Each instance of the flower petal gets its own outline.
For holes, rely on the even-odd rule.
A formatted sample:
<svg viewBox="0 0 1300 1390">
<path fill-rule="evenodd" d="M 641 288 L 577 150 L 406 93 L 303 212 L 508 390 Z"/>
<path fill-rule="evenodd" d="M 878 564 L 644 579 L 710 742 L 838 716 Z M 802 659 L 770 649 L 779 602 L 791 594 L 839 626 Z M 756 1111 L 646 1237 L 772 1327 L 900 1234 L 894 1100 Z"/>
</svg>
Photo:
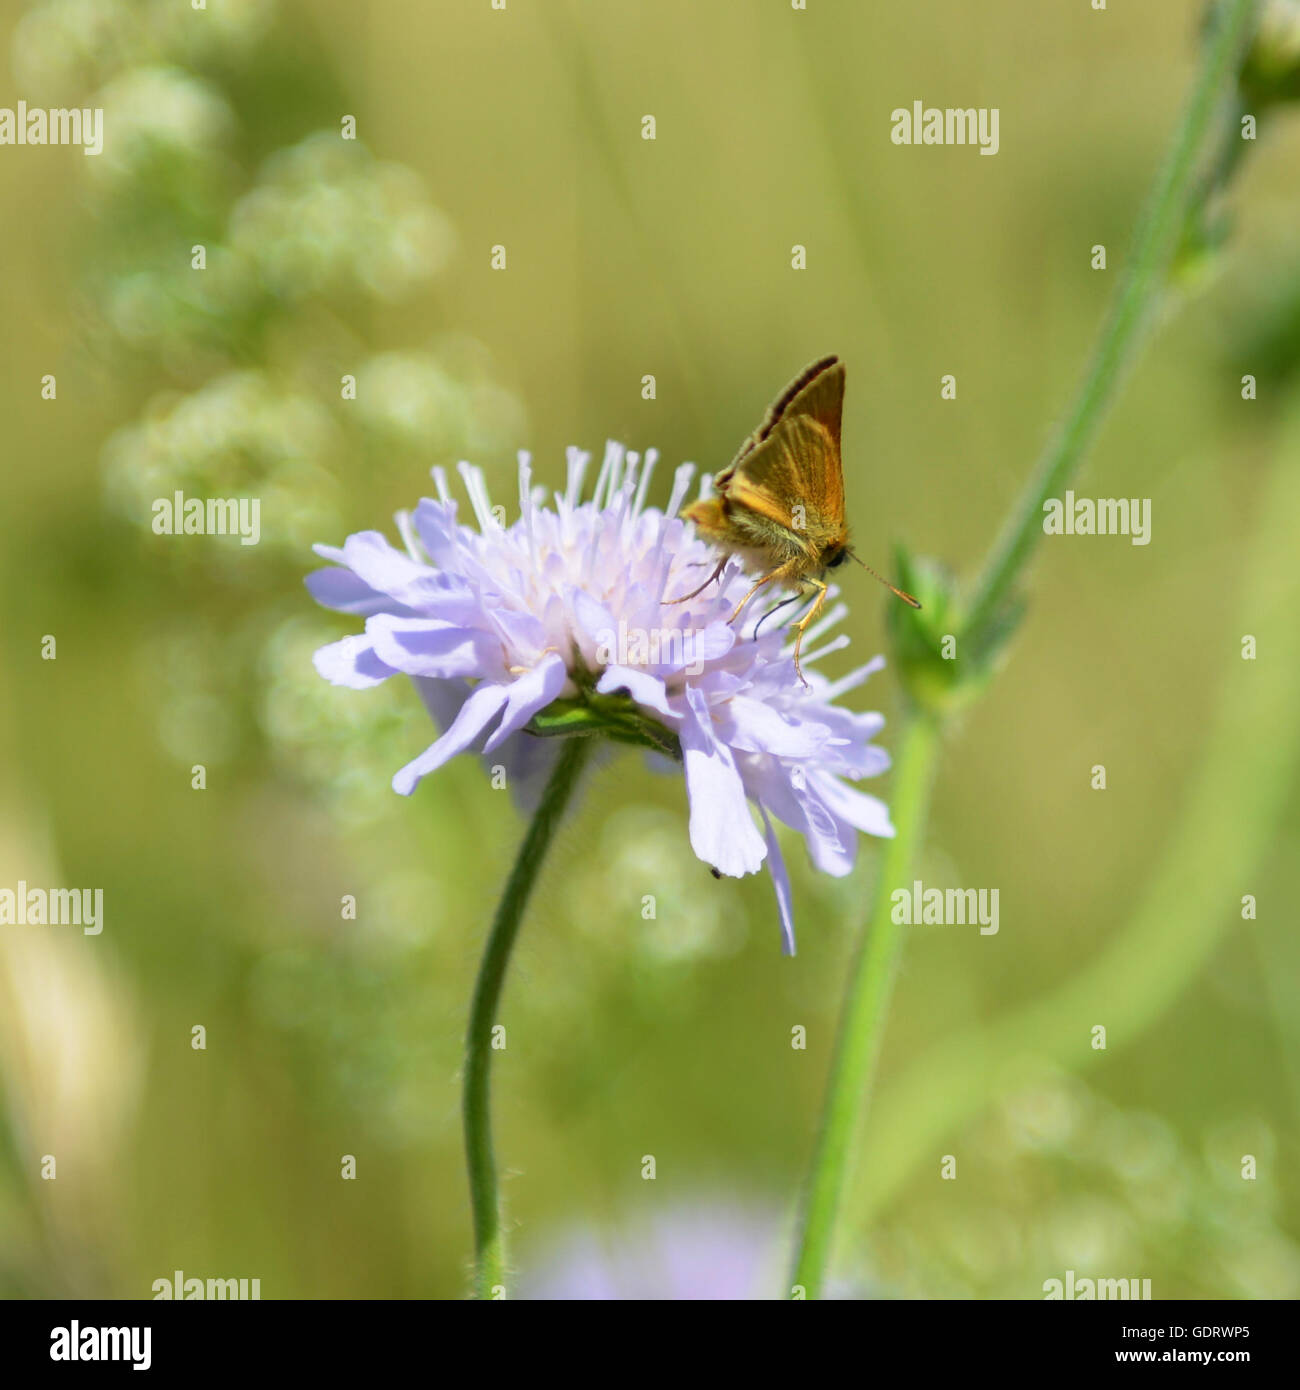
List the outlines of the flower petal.
<svg viewBox="0 0 1300 1390">
<path fill-rule="evenodd" d="M 409 612 L 388 595 L 375 590 L 350 569 L 338 566 L 330 566 L 312 572 L 305 576 L 304 583 L 314 599 L 324 607 L 360 616 L 368 616 L 380 612 Z"/>
<path fill-rule="evenodd" d="M 367 620 L 366 634 L 380 658 L 394 669 L 413 675 L 443 679 L 462 677 L 496 678 L 504 674 L 500 643 L 485 631 L 438 620 L 419 617 L 405 618 L 380 613 Z"/>
<path fill-rule="evenodd" d="M 856 838 L 850 825 L 837 819 L 821 795 L 823 785 L 835 782 L 831 776 L 818 780 L 811 771 L 799 765 L 803 784 L 794 769 L 771 759 L 749 755 L 744 764 L 747 793 L 780 820 L 804 836 L 810 858 L 820 871 L 840 878 L 851 870 L 856 856 Z"/>
<path fill-rule="evenodd" d="M 444 503 L 423 497 L 418 503 L 413 514 L 413 521 L 421 542 L 432 561 L 441 570 L 451 570 L 455 568 L 457 547 L 457 536 L 456 507 L 454 502 Z"/>
<path fill-rule="evenodd" d="M 379 531 L 357 532 L 346 539 L 342 551 L 345 564 L 372 589 L 390 595 L 398 601 L 418 610 L 426 597 L 437 594 L 442 585 L 438 572 L 394 548 Z"/>
<path fill-rule="evenodd" d="M 668 629 L 666 634 L 659 637 L 657 644 L 661 652 L 666 652 L 668 659 L 647 663 L 647 669 L 658 675 L 669 675 L 684 671 L 693 674 L 701 674 L 709 664 L 720 660 L 730 652 L 738 640 L 736 631 L 724 622 L 716 622 L 700 628 L 685 625 L 679 629 Z M 676 659 L 671 656 L 675 646 L 679 655 Z M 680 631 L 681 635 L 674 643 L 673 634 Z"/>
<path fill-rule="evenodd" d="M 683 723 L 680 733 L 689 806 L 689 839 L 695 854 L 725 875 L 737 877 L 758 871 L 767 849 L 753 822 L 743 784 L 730 749 L 715 738 L 707 704 L 701 692 L 689 687 L 686 692 L 690 714 Z"/>
<path fill-rule="evenodd" d="M 506 609 L 493 607 L 488 610 L 487 617 L 500 634 L 507 649 L 521 653 L 527 651 L 540 655 L 546 646 L 546 626 L 540 618 L 532 614 Z"/>
<path fill-rule="evenodd" d="M 818 870 L 835 877 L 842 877 L 851 871 L 856 860 L 857 838 L 849 824 L 838 819 L 819 796 L 809 789 L 795 792 L 807 818 L 805 837 L 810 857 Z"/>
<path fill-rule="evenodd" d="M 618 622 L 609 609 L 590 594 L 580 589 L 574 589 L 570 601 L 572 613 L 578 628 L 576 635 L 582 654 L 591 666 L 598 663 L 597 654 L 601 646 L 615 640 L 619 627 Z"/>
<path fill-rule="evenodd" d="M 767 849 L 767 866 L 772 879 L 778 908 L 782 937 L 782 953 L 789 956 L 795 955 L 795 937 L 790 883 L 779 845 L 775 828 L 760 802 L 759 808 L 764 824 Z"/>
<path fill-rule="evenodd" d="M 661 715 L 674 716 L 675 712 L 669 705 L 664 681 L 658 677 L 637 668 L 615 665 L 606 667 L 596 685 L 597 692 L 606 694 L 624 690 L 630 695 L 634 702 Z"/>
<path fill-rule="evenodd" d="M 814 780 L 819 793 L 833 815 L 862 832 L 891 839 L 895 833 L 886 804 L 877 798 L 861 791 L 832 776 L 816 776 Z"/>
<path fill-rule="evenodd" d="M 314 653 L 313 663 L 319 674 L 332 683 L 355 689 L 365 689 L 379 684 L 397 672 L 378 657 L 368 636 L 361 634 L 353 634 L 321 648 Z"/>
<path fill-rule="evenodd" d="M 788 717 L 768 702 L 748 696 L 736 694 L 718 711 L 722 714 L 721 733 L 728 743 L 742 751 L 761 752 L 781 757 L 814 758 L 829 740 L 829 733 L 815 722 Z"/>
<path fill-rule="evenodd" d="M 486 682 L 475 688 L 446 732 L 418 757 L 397 772 L 392 783 L 394 790 L 403 795 L 411 795 L 422 779 L 452 757 L 467 750 L 502 708 L 507 698 L 507 687 Z"/>
<path fill-rule="evenodd" d="M 485 744 L 484 753 L 490 753 L 506 739 L 523 727 L 533 716 L 556 699 L 569 678 L 564 661 L 558 654 L 550 653 L 532 670 L 525 673 L 505 687 L 508 693 L 501 723 Z"/>
</svg>

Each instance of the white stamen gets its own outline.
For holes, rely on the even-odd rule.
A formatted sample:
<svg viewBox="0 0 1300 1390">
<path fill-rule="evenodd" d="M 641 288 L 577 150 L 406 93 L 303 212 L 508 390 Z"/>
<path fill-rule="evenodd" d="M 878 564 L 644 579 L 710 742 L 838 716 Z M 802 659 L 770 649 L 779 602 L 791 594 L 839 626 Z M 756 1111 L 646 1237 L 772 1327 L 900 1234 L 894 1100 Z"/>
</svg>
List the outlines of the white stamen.
<svg viewBox="0 0 1300 1390">
<path fill-rule="evenodd" d="M 533 513 L 531 481 L 530 453 L 520 450 L 518 455 L 520 509 L 525 528 L 531 561 L 536 565 L 536 551 L 533 530 Z"/>
<path fill-rule="evenodd" d="M 490 498 L 482 471 L 465 461 L 460 461 L 457 467 L 464 483 L 481 532 L 486 535 L 490 527 L 500 529 L 491 511 Z"/>
<path fill-rule="evenodd" d="M 882 655 L 874 658 L 863 666 L 832 683 L 821 698 L 828 703 L 837 699 L 841 695 L 850 691 L 865 683 L 868 678 L 885 667 L 885 659 Z"/>
<path fill-rule="evenodd" d="M 664 514 L 665 524 L 676 516 L 686 495 L 695 472 L 695 464 L 687 462 L 678 466 L 674 473 L 674 481 L 669 501 Z"/>
<path fill-rule="evenodd" d="M 615 525 L 621 536 L 625 538 L 625 525 L 634 494 L 640 457 L 639 453 L 629 450 L 626 456 L 627 468 L 618 495 L 618 507 Z"/>
<path fill-rule="evenodd" d="M 642 470 L 636 494 L 633 511 L 633 516 L 638 516 L 643 509 L 650 479 L 654 471 L 658 458 L 658 450 L 649 447 L 645 452 L 644 466 Z"/>
<path fill-rule="evenodd" d="M 592 498 L 592 505 L 598 511 L 603 510 L 606 504 L 604 500 L 611 485 L 611 477 L 617 473 L 623 450 L 621 445 L 612 440 L 607 442 L 604 455 Z"/>
<path fill-rule="evenodd" d="M 423 564 L 427 562 L 417 547 L 417 540 L 412 521 L 410 512 L 404 509 L 398 511 L 395 515 L 396 524 L 408 554 L 413 561 Z"/>
<path fill-rule="evenodd" d="M 815 624 L 809 628 L 805 634 L 805 642 L 815 642 L 826 632 L 843 620 L 847 615 L 849 610 L 846 604 L 838 603 Z"/>
<path fill-rule="evenodd" d="M 852 642 L 849 634 L 840 634 L 824 646 L 809 654 L 799 656 L 801 665 L 807 667 L 824 656 L 847 647 Z"/>
<path fill-rule="evenodd" d="M 570 445 L 566 450 L 567 464 L 567 482 L 565 499 L 570 508 L 577 507 L 580 498 L 582 483 L 590 457 L 589 453 Z"/>
</svg>

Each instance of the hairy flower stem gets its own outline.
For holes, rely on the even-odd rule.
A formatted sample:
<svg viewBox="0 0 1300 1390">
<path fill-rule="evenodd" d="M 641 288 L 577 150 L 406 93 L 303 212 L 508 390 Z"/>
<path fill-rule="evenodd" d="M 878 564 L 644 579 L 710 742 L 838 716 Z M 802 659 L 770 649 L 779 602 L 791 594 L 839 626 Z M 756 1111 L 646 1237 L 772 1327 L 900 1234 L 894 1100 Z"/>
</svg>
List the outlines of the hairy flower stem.
<svg viewBox="0 0 1300 1390">
<path fill-rule="evenodd" d="M 1226 97 L 1254 25 L 1258 0 L 1230 0 L 1220 8 L 1189 100 L 1136 229 L 1127 266 L 1069 414 L 1050 440 L 1016 504 L 976 583 L 964 626 L 964 640 L 978 649 L 1042 534 L 1043 503 L 1061 492 L 1081 464 L 1134 357 L 1163 290 L 1169 263 L 1181 232 L 1188 199 L 1194 187 L 1207 136 Z"/>
<path fill-rule="evenodd" d="M 1137 228 L 1127 270 L 1099 336 L 1071 410 L 1026 483 L 976 585 L 961 640 L 978 651 L 985 644 L 1042 531 L 1042 505 L 1071 479 L 1085 456 L 1137 350 L 1164 286 L 1210 129 L 1224 101 L 1256 19 L 1258 0 L 1226 0 L 1219 10 L 1189 100 Z M 870 916 L 848 986 L 816 1149 L 806 1189 L 793 1281 L 807 1299 L 820 1296 L 829 1263 L 852 1142 L 863 1113 L 883 1035 L 904 934 L 892 920 L 890 893 L 906 883 L 925 828 L 928 789 L 936 760 L 939 732 L 937 717 L 914 713 L 903 731 L 894 773 L 894 839 L 887 844 Z"/>
<path fill-rule="evenodd" d="M 893 809 L 895 837 L 886 842 L 869 920 L 849 979 L 818 1141 L 805 1200 L 801 1241 L 792 1281 L 808 1299 L 820 1296 L 853 1139 L 864 1112 L 906 930 L 891 917 L 891 895 L 896 888 L 909 887 L 914 857 L 924 823 L 929 790 L 938 747 L 939 729 L 933 717 L 917 711 L 909 716 L 901 737 L 894 772 Z"/>
<path fill-rule="evenodd" d="M 474 1296 L 483 1300 L 502 1297 L 506 1288 L 506 1264 L 496 1169 L 491 1136 L 490 1075 L 493 1031 L 508 964 L 531 891 L 594 741 L 577 735 L 560 740 L 558 758 L 519 851 L 493 921 L 478 974 L 467 1028 L 463 1102 L 463 1119 L 476 1252 Z"/>
</svg>

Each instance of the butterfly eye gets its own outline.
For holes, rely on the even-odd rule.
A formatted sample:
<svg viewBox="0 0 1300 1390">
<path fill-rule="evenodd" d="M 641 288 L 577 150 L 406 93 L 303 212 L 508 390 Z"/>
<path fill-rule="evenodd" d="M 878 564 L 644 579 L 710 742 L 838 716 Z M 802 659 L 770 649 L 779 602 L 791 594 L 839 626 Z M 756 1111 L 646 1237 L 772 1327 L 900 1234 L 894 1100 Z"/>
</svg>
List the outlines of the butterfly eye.
<svg viewBox="0 0 1300 1390">
<path fill-rule="evenodd" d="M 831 569 L 836 568 L 845 563 L 848 558 L 847 550 L 842 549 L 826 561 L 826 568 Z"/>
</svg>

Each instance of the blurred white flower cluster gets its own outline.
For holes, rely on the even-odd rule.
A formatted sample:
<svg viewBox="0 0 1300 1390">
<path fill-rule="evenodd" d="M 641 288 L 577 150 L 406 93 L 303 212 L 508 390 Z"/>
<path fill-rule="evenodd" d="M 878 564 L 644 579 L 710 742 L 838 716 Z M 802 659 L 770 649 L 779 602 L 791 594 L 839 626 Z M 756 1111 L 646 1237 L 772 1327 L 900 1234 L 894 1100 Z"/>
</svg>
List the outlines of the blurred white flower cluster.
<svg viewBox="0 0 1300 1390">
<path fill-rule="evenodd" d="M 1268 1125 L 1256 1118 L 1225 1118 L 1189 1143 L 1156 1113 L 1117 1107 L 1077 1078 L 1052 1070 L 1026 1076 L 999 1107 L 952 1138 L 948 1151 L 961 1155 L 965 1182 L 944 1182 L 944 1201 L 934 1201 L 931 1182 L 942 1182 L 937 1169 L 916 1181 L 917 1200 L 895 1203 L 899 1215 L 878 1226 L 859 1244 L 853 1282 L 881 1297 L 1042 1299 L 1044 1281 L 1074 1270 L 1076 1277 L 1149 1277 L 1157 1299 L 1200 1298 L 1293 1299 L 1300 1295 L 1300 1251 L 1282 1230 L 1282 1195 L 1276 1182 L 1278 1141 Z M 1243 1178 L 1242 1156 L 1254 1155 L 1259 1176 Z"/>
<path fill-rule="evenodd" d="M 169 0 L 37 0 L 16 23 L 12 47 L 14 83 L 29 102 L 104 109 L 104 154 L 75 166 L 79 209 L 68 239 L 84 375 L 98 385 L 110 426 L 101 456 L 105 503 L 140 539 L 139 562 L 167 573 L 179 631 L 214 582 L 242 603 L 203 660 L 190 661 L 154 691 L 160 740 L 183 763 L 196 711 L 234 708 L 211 739 L 229 758 L 261 741 L 291 738 L 276 710 L 313 711 L 303 746 L 334 747 L 332 734 L 382 738 L 384 715 L 319 700 L 309 661 L 290 669 L 280 660 L 283 617 L 269 595 L 298 581 L 303 550 L 314 538 L 346 530 L 348 489 L 465 457 L 517 448 L 526 425 L 521 405 L 499 381 L 485 347 L 426 327 L 406 342 L 385 341 L 377 309 L 400 302 L 405 316 L 456 253 L 456 233 L 414 169 L 376 156 L 361 139 L 345 139 L 341 118 L 353 109 L 311 27 L 282 13 L 274 0 L 223 0 L 201 12 Z M 260 507 L 260 542 L 249 547 L 159 542 L 151 533 L 153 503 L 180 493 L 187 498 L 256 498 Z M 320 793 L 347 783 L 341 761 L 295 773 Z M 251 699 L 226 701 L 229 688 L 253 693 Z M 299 680 L 304 688 L 292 699 L 283 687 Z"/>
<path fill-rule="evenodd" d="M 230 244 L 235 254 L 253 267 L 264 290 L 291 304 L 309 297 L 355 293 L 394 300 L 444 267 L 455 245 L 452 229 L 441 213 L 429 203 L 417 175 L 403 165 L 372 160 L 359 142 L 342 140 L 337 132 L 321 131 L 292 147 L 275 152 L 266 162 L 254 187 L 236 203 L 230 217 Z"/>
</svg>

